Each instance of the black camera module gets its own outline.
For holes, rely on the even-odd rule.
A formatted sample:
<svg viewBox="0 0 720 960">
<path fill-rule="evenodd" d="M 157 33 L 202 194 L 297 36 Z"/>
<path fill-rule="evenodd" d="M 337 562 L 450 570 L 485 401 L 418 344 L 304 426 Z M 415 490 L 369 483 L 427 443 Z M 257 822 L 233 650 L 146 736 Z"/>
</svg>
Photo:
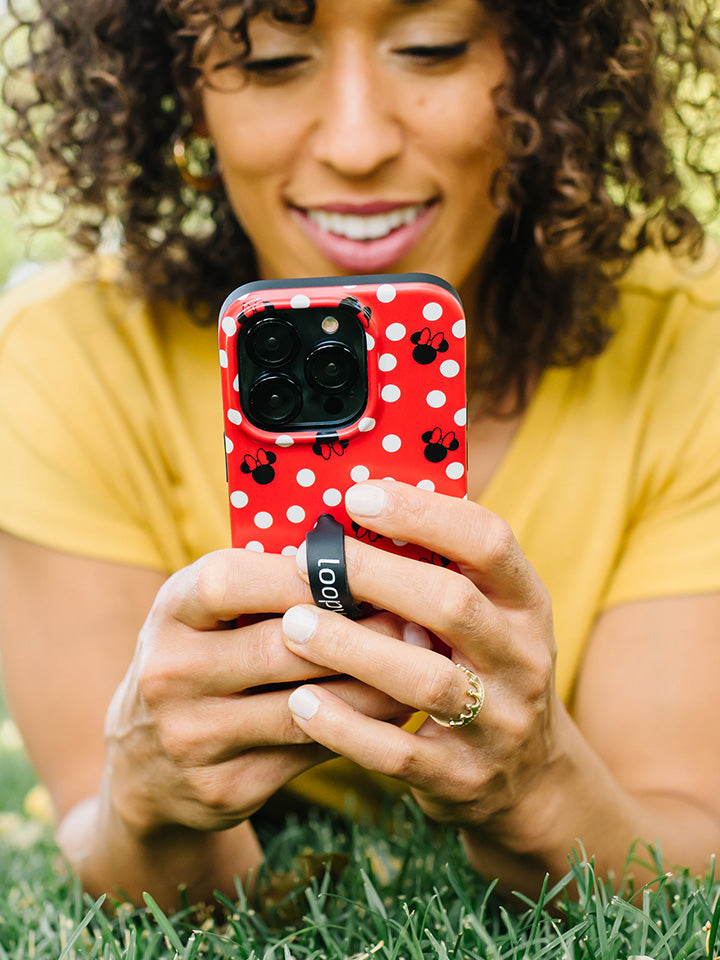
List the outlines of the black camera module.
<svg viewBox="0 0 720 960">
<path fill-rule="evenodd" d="M 262 426 L 273 426 L 283 424 L 296 418 L 302 407 L 303 400 L 301 387 L 293 377 L 280 373 L 272 373 L 260 377 L 251 384 L 248 395 L 249 407 L 255 421 Z"/>
<path fill-rule="evenodd" d="M 297 331 L 293 324 L 287 320 L 274 317 L 261 318 L 254 323 L 247 333 L 246 338 L 246 348 L 253 361 L 260 366 L 279 367 L 291 361 L 297 352 L 300 341 Z"/>
<path fill-rule="evenodd" d="M 355 381 L 358 375 L 359 367 L 356 355 L 349 347 L 340 342 L 329 341 L 320 344 L 307 357 L 305 365 L 305 372 L 308 382 L 317 389 L 324 392 L 332 393 L 344 390 L 351 386 Z"/>
<path fill-rule="evenodd" d="M 356 305 L 342 302 L 332 309 L 325 305 L 295 306 L 287 308 L 265 303 L 262 312 L 256 312 L 242 325 L 237 340 L 238 388 L 241 410 L 251 424 L 268 432 L 335 430 L 359 419 L 368 401 L 368 366 L 366 333 Z"/>
</svg>

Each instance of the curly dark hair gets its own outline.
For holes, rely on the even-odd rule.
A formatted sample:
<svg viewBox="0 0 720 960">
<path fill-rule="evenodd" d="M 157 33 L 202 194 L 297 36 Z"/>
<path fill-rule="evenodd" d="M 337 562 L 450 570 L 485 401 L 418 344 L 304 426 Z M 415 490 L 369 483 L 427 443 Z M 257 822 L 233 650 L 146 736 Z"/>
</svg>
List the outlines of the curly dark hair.
<svg viewBox="0 0 720 960">
<path fill-rule="evenodd" d="M 703 227 L 687 205 L 679 168 L 705 189 L 713 216 L 718 210 L 718 176 L 703 147 L 713 125 L 700 122 L 718 99 L 720 17 L 714 0 L 481 0 L 497 19 L 510 70 L 508 81 L 494 92 L 508 157 L 492 188 L 501 215 L 488 252 L 480 294 L 479 335 L 488 346 L 487 360 L 473 372 L 490 409 L 513 386 L 522 407 L 530 378 L 550 365 L 574 364 L 601 351 L 609 338 L 608 317 L 616 296 L 616 283 L 638 252 L 651 245 L 695 256 L 702 249 Z M 191 125 L 199 84 L 212 81 L 203 65 L 217 31 L 228 30 L 244 56 L 248 51 L 248 20 L 263 11 L 283 21 L 310 22 L 315 0 L 36 0 L 31 12 L 21 13 L 19 0 L 10 0 L 10 28 L 3 46 L 5 102 L 12 108 L 4 148 L 28 160 L 27 175 L 13 190 L 48 189 L 63 202 L 65 230 L 81 249 L 94 251 L 109 217 L 122 226 L 124 259 L 148 296 L 184 300 L 201 323 L 211 320 L 210 294 L 227 286 L 229 271 L 236 282 L 257 278 L 252 247 L 236 220 L 221 186 L 203 193 L 182 182 L 170 156 L 172 139 Z"/>
</svg>

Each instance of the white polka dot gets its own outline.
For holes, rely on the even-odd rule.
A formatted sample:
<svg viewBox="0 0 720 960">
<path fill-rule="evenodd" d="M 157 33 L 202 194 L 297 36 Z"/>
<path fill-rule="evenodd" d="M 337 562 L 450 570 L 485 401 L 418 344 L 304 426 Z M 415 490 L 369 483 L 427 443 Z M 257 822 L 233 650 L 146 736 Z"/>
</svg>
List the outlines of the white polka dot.
<svg viewBox="0 0 720 960">
<path fill-rule="evenodd" d="M 452 328 L 452 333 L 456 338 L 461 339 L 465 337 L 466 329 L 466 324 L 464 319 L 459 319 L 461 320 L 456 321 Z"/>
<path fill-rule="evenodd" d="M 267 529 L 273 525 L 273 518 L 271 514 L 265 511 L 260 511 L 255 515 L 254 520 L 255 525 L 261 529 Z"/>
<path fill-rule="evenodd" d="M 394 286 L 390 284 L 381 284 L 378 288 L 376 294 L 379 301 L 383 303 L 390 303 L 396 298 L 396 290 Z"/>
<path fill-rule="evenodd" d="M 372 431 L 376 427 L 376 422 L 374 418 L 365 417 L 360 420 L 358 424 L 358 428 L 359 432 L 363 433 Z"/>
<path fill-rule="evenodd" d="M 228 368 L 228 358 L 226 350 L 221 349 L 219 352 L 219 360 L 221 368 Z"/>
<path fill-rule="evenodd" d="M 366 340 L 368 352 L 369 351 L 373 350 L 375 346 L 375 341 L 371 334 L 366 333 Z"/>
<path fill-rule="evenodd" d="M 417 488 L 431 492 L 435 492 L 435 485 L 433 481 L 429 479 L 423 479 L 417 483 Z"/>
<path fill-rule="evenodd" d="M 454 416 L 454 421 L 457 426 L 462 427 L 466 426 L 467 420 L 467 412 L 466 408 L 462 408 L 456 412 Z"/>
<path fill-rule="evenodd" d="M 401 389 L 396 385 L 390 384 L 382 388 L 381 396 L 384 401 L 390 403 L 396 402 L 401 397 Z"/>
<path fill-rule="evenodd" d="M 236 375 L 236 376 L 233 381 L 232 387 L 235 392 L 239 392 L 239 375 Z"/>
<path fill-rule="evenodd" d="M 247 504 L 249 499 L 247 494 L 243 491 L 233 491 L 230 497 L 230 501 L 233 507 L 238 508 L 244 508 Z"/>
<path fill-rule="evenodd" d="M 275 444 L 282 448 L 286 448 L 294 446 L 294 441 L 292 437 L 288 435 L 279 435 L 276 439 Z"/>
<path fill-rule="evenodd" d="M 287 519 L 292 523 L 301 523 L 305 518 L 305 511 L 300 505 L 294 505 L 289 507 L 286 513 Z"/>
<path fill-rule="evenodd" d="M 441 375 L 447 378 L 454 378 L 460 373 L 460 365 L 454 360 L 444 360 L 440 366 Z"/>
<path fill-rule="evenodd" d="M 397 435 L 389 434 L 384 437 L 382 441 L 382 447 L 388 452 L 394 453 L 400 449 L 402 444 L 401 439 Z"/>
<path fill-rule="evenodd" d="M 459 462 L 453 462 L 448 464 L 445 471 L 449 479 L 456 480 L 461 478 L 465 472 L 465 468 L 463 464 Z"/>
<path fill-rule="evenodd" d="M 330 488 L 323 493 L 323 501 L 327 506 L 332 507 L 339 505 L 342 501 L 342 494 L 338 489 Z"/>
<path fill-rule="evenodd" d="M 234 317 L 228 315 L 223 318 L 222 323 L 222 328 L 227 336 L 233 336 L 237 329 L 237 323 Z"/>
<path fill-rule="evenodd" d="M 422 313 L 425 320 L 430 321 L 436 321 L 442 316 L 443 310 L 441 304 L 434 302 L 429 302 L 424 307 Z"/>
<path fill-rule="evenodd" d="M 306 468 L 300 470 L 297 474 L 296 479 L 298 484 L 303 487 L 311 487 L 315 482 L 315 473 L 311 470 Z"/>
<path fill-rule="evenodd" d="M 392 371 L 397 365 L 397 360 L 395 356 L 386 352 L 378 359 L 378 366 L 381 371 L 386 372 Z"/>
<path fill-rule="evenodd" d="M 392 541 L 394 545 L 395 545 L 399 547 L 403 547 L 407 545 L 407 541 L 402 540 L 398 539 L 393 539 Z"/>
<path fill-rule="evenodd" d="M 246 544 L 245 549 L 255 552 L 262 553 L 264 552 L 264 548 L 263 544 L 258 541 L 251 541 Z"/>
<path fill-rule="evenodd" d="M 299 549 L 295 546 L 289 545 L 282 548 L 281 554 L 284 556 L 295 556 Z"/>
<path fill-rule="evenodd" d="M 367 480 L 370 476 L 370 472 L 368 468 L 362 465 L 357 465 L 352 468 L 350 475 L 352 480 L 357 483 Z"/>
<path fill-rule="evenodd" d="M 386 330 L 386 335 L 389 340 L 395 342 L 402 340 L 406 333 L 406 329 L 402 323 L 391 323 Z"/>
<path fill-rule="evenodd" d="M 385 481 L 391 482 L 395 482 L 395 478 L 391 476 L 386 476 L 382 478 Z"/>
<path fill-rule="evenodd" d="M 442 407 L 446 402 L 446 395 L 441 391 L 435 390 L 428 393 L 426 400 L 429 406 L 436 409 Z"/>
<path fill-rule="evenodd" d="M 240 411 L 233 409 L 229 409 L 227 413 L 227 417 L 230 422 L 234 424 L 238 425 L 242 423 L 242 416 Z"/>
<path fill-rule="evenodd" d="M 231 453 L 234 449 L 234 443 L 226 434 L 225 439 L 225 449 L 227 453 Z"/>
<path fill-rule="evenodd" d="M 308 296 L 303 294 L 296 294 L 291 298 L 290 305 L 293 309 L 304 309 L 310 307 L 310 300 Z"/>
<path fill-rule="evenodd" d="M 346 284 L 345 286 L 344 284 L 344 289 L 352 290 L 357 288 L 357 284 Z"/>
</svg>

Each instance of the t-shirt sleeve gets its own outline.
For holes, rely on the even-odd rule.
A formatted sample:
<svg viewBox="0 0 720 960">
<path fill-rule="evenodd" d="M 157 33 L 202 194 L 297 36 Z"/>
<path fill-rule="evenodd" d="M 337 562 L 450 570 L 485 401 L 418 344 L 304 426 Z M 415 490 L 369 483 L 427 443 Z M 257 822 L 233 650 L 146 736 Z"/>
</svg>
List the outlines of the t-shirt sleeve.
<svg viewBox="0 0 720 960">
<path fill-rule="evenodd" d="M 684 307 L 683 337 L 676 338 L 666 347 L 666 360 L 656 378 L 641 454 L 638 459 L 634 502 L 629 505 L 628 518 L 620 554 L 604 598 L 603 607 L 644 598 L 720 591 L 720 309 L 701 308 L 691 302 Z"/>
<path fill-rule="evenodd" d="M 167 482 L 161 447 L 153 443 L 151 414 L 147 387 L 128 346 L 132 339 L 103 314 L 103 299 L 85 284 L 42 299 L 1 318 L 0 341 L 0 527 L 17 536 L 48 547 L 85 556 L 157 569 L 168 568 L 163 539 L 176 537 L 168 507 L 161 493 Z"/>
</svg>

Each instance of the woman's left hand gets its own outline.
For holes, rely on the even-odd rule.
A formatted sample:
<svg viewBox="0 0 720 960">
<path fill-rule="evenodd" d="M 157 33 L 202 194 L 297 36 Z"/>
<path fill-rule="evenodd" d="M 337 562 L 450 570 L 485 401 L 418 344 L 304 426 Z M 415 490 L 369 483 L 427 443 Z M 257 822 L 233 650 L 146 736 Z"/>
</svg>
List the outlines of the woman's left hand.
<svg viewBox="0 0 720 960">
<path fill-rule="evenodd" d="M 446 721 L 460 716 L 472 699 L 468 675 L 456 665 L 461 664 L 480 678 L 485 694 L 484 706 L 469 724 L 447 728 L 429 719 L 414 733 L 363 715 L 319 685 L 304 685 L 292 693 L 289 703 L 297 724 L 319 743 L 369 769 L 406 781 L 427 814 L 435 820 L 469 828 L 479 827 L 502 843 L 521 826 L 513 815 L 553 763 L 555 752 L 554 636 L 549 595 L 503 520 L 474 503 L 427 492 L 395 481 L 373 481 L 351 488 L 346 497 L 347 510 L 359 523 L 385 536 L 416 543 L 456 562 L 460 571 L 412 560 L 351 540 L 345 541 L 348 576 L 353 595 L 389 611 L 436 634 L 452 648 L 452 660 L 432 649 L 422 630 L 406 629 L 407 643 L 374 633 L 361 624 L 312 606 L 295 606 L 286 613 L 282 626 L 288 648 L 315 663 L 351 675 L 404 703 Z"/>
</svg>

